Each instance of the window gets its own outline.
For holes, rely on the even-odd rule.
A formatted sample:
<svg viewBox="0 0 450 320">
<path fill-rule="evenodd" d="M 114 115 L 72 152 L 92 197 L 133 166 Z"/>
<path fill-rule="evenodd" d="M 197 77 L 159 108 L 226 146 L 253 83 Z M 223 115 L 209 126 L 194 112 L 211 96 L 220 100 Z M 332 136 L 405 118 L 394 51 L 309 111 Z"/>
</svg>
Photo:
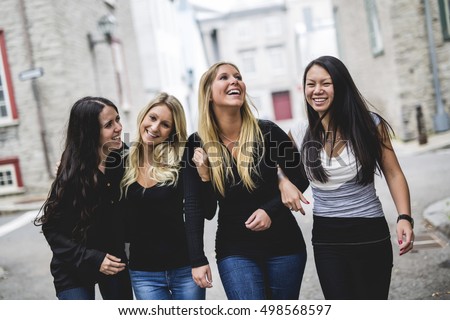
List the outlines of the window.
<svg viewBox="0 0 450 320">
<path fill-rule="evenodd" d="M 291 105 L 290 92 L 288 91 L 285 91 L 281 92 L 276 92 L 272 93 L 272 98 L 274 109 L 275 117 L 275 121 L 282 120 L 292 119 L 292 109 Z"/>
<path fill-rule="evenodd" d="M 442 27 L 443 37 L 445 41 L 450 41 L 450 0 L 439 0 L 439 7 L 441 22 Z"/>
<path fill-rule="evenodd" d="M 256 65 L 255 58 L 256 54 L 255 50 L 246 50 L 240 52 L 240 58 L 242 65 L 242 70 L 243 74 L 247 75 L 251 75 L 255 73 L 256 71 Z"/>
<path fill-rule="evenodd" d="M 271 71 L 275 73 L 281 73 L 285 71 L 285 52 L 283 46 L 275 46 L 273 47 L 269 47 L 267 50 L 269 61 L 271 67 Z"/>
<path fill-rule="evenodd" d="M 20 172 L 19 164 L 19 160 L 16 158 L 12 158 L 8 159 L 0 159 L 0 195 L 4 195 L 23 191 L 23 184 Z"/>
<path fill-rule="evenodd" d="M 220 53 L 219 42 L 218 33 L 218 29 L 213 29 L 210 34 L 212 46 L 213 54 L 213 60 L 216 61 L 220 60 Z"/>
<path fill-rule="evenodd" d="M 270 38 L 279 37 L 283 35 L 282 25 L 281 21 L 279 17 L 270 17 L 266 19 L 265 24 L 265 31 L 266 37 Z"/>
<path fill-rule="evenodd" d="M 0 126 L 8 125 L 12 124 L 16 121 L 18 117 L 13 94 L 12 88 L 12 84 L 6 52 L 6 49 L 4 33 L 1 29 L 0 32 Z"/>
<path fill-rule="evenodd" d="M 252 41 L 253 34 L 253 30 L 252 26 L 249 21 L 241 21 L 236 24 L 235 28 L 233 27 L 236 33 L 236 39 L 241 42 L 242 42 Z"/>
<path fill-rule="evenodd" d="M 381 35 L 381 30 L 380 26 L 378 13 L 375 0 L 365 0 L 366 9 L 368 18 L 369 29 L 371 46 L 373 56 L 378 56 L 384 54 L 384 48 Z"/>
<path fill-rule="evenodd" d="M 303 15 L 305 29 L 306 33 L 310 33 L 314 31 L 314 24 L 313 13 L 312 8 L 308 6 L 309 7 L 304 7 L 302 11 Z"/>
</svg>

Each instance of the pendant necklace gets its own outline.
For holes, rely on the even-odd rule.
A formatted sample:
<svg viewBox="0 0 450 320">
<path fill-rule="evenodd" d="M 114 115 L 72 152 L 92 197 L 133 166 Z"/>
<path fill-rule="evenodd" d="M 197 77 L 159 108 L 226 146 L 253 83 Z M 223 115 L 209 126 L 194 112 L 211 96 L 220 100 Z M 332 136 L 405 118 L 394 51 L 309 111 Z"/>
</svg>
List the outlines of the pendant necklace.
<svg viewBox="0 0 450 320">
<path fill-rule="evenodd" d="M 221 137 L 228 141 L 228 143 L 229 141 L 228 146 L 230 143 L 233 144 L 233 146 L 236 146 L 238 143 L 239 138 L 240 134 L 240 131 L 237 138 L 238 139 L 233 140 L 229 138 L 222 133 L 220 133 L 220 137 Z"/>
</svg>

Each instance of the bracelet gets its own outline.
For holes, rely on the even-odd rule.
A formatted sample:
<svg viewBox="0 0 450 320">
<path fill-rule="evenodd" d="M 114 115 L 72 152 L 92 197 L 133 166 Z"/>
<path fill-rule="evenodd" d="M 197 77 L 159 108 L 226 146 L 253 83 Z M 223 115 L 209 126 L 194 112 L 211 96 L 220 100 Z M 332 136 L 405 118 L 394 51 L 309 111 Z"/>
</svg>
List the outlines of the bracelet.
<svg viewBox="0 0 450 320">
<path fill-rule="evenodd" d="M 397 219 L 397 223 L 401 220 L 407 220 L 411 225 L 413 229 L 414 227 L 414 220 L 410 215 L 404 214 L 399 214 Z"/>
</svg>

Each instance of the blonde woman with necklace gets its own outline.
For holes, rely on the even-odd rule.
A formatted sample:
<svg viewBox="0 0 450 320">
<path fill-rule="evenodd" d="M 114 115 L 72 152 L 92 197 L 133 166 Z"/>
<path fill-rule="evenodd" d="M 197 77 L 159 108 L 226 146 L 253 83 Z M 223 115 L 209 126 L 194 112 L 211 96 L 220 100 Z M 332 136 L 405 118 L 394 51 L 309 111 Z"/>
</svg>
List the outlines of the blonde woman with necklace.
<svg viewBox="0 0 450 320">
<path fill-rule="evenodd" d="M 282 205 L 277 179 L 277 164 L 281 167 L 289 178 L 303 191 L 309 184 L 300 174 L 300 158 L 288 136 L 273 122 L 255 119 L 246 96 L 246 86 L 238 69 L 233 63 L 219 62 L 210 67 L 203 75 L 200 81 L 199 98 L 199 131 L 189 137 L 185 159 L 187 163 L 184 177 L 185 195 L 186 225 L 193 277 L 198 286 L 205 288 L 211 287 L 213 279 L 208 261 L 203 250 L 203 226 L 205 213 L 202 207 L 202 198 L 216 198 L 219 204 L 218 227 L 216 238 L 216 256 L 220 276 L 228 299 L 298 299 L 306 258 L 306 249 L 301 231 L 291 211 Z M 209 193 L 205 193 L 205 185 L 209 187 Z"/>
<path fill-rule="evenodd" d="M 129 262 L 131 281 L 136 298 L 148 300 L 180 300 L 205 299 L 205 289 L 200 288 L 192 281 L 184 223 L 183 198 L 183 184 L 180 171 L 183 166 L 181 162 L 187 135 L 185 115 L 181 103 L 173 96 L 161 92 L 140 112 L 137 123 L 138 132 L 126 161 L 126 171 L 121 183 L 124 199 L 123 208 L 129 228 L 130 255 Z"/>
</svg>

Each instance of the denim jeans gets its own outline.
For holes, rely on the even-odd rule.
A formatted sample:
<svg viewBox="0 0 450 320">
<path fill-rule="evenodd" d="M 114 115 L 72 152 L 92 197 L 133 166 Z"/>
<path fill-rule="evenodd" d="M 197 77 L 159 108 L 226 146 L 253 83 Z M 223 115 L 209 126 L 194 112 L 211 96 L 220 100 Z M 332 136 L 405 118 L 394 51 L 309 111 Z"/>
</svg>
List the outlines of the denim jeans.
<svg viewBox="0 0 450 320">
<path fill-rule="evenodd" d="M 301 284 L 306 262 L 306 252 L 284 256 L 278 256 L 257 260 L 241 256 L 229 256 L 218 261 L 218 266 L 220 277 L 228 299 L 231 300 L 262 300 L 266 299 L 281 300 L 295 300 L 299 298 Z"/>
<path fill-rule="evenodd" d="M 95 287 L 93 284 L 92 286 L 80 287 L 73 288 L 62 291 L 57 293 L 57 298 L 60 300 L 95 300 Z"/>
<path fill-rule="evenodd" d="M 141 300 L 205 300 L 205 290 L 196 285 L 192 278 L 191 267 L 189 266 L 170 270 L 157 272 L 149 271 L 130 270 L 131 280 L 136 299 Z"/>
<path fill-rule="evenodd" d="M 113 276 L 104 276 L 98 283 L 99 289 L 104 300 L 132 300 L 133 298 L 132 290 L 128 270 L 125 270 Z M 95 300 L 95 283 L 90 286 L 76 287 L 62 291 L 56 294 L 59 300 Z"/>
</svg>

